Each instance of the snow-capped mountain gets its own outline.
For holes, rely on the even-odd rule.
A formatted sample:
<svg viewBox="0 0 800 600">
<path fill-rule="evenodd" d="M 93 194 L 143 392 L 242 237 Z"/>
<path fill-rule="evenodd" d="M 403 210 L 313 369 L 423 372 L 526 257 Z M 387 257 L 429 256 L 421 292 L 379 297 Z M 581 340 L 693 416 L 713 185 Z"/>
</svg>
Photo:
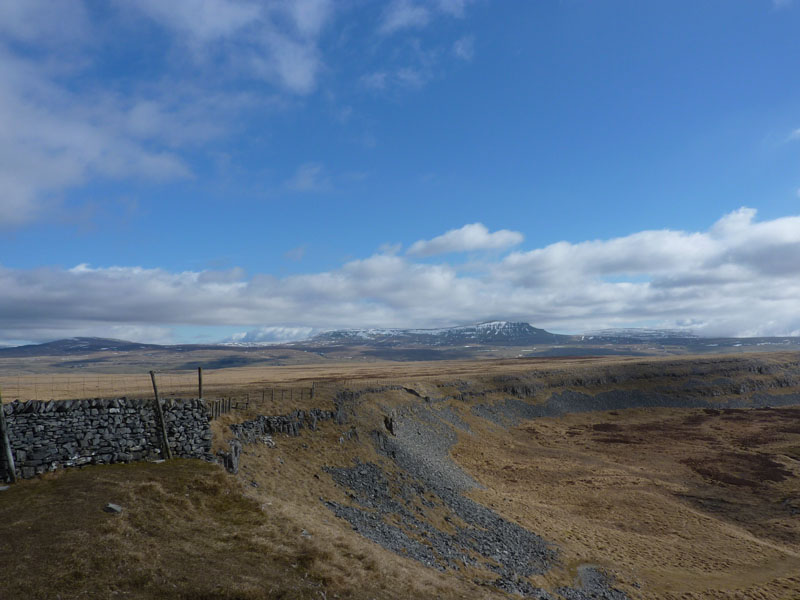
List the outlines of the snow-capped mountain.
<svg viewBox="0 0 800 600">
<path fill-rule="evenodd" d="M 557 335 L 522 322 L 493 321 L 474 325 L 434 329 L 354 329 L 330 331 L 315 336 L 310 342 L 321 344 L 356 344 L 393 346 L 398 345 L 448 346 L 479 344 L 520 346 L 541 343 L 557 343 L 570 339 L 570 336 Z"/>
</svg>

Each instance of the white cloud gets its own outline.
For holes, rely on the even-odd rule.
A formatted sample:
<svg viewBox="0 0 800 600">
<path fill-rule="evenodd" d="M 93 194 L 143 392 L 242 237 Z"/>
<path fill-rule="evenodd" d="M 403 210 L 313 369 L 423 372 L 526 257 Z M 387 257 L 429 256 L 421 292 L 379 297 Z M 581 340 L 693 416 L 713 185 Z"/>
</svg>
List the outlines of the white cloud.
<svg viewBox="0 0 800 600">
<path fill-rule="evenodd" d="M 207 59 L 215 56 L 215 52 L 223 52 L 227 62 L 244 76 L 265 79 L 292 93 L 303 95 L 314 92 L 323 64 L 318 47 L 318 38 L 334 14 L 332 0 L 273 0 L 269 2 L 250 2 L 227 0 L 187 0 L 179 2 L 163 2 L 159 0 L 145 0 L 125 7 L 144 14 L 158 24 L 173 31 L 176 36 L 175 44 L 187 48 L 195 60 L 209 68 L 212 62 Z"/>
<path fill-rule="evenodd" d="M 214 83 L 223 74 L 225 79 L 268 80 L 280 91 L 303 95 L 314 91 L 323 65 L 317 47 L 318 37 L 333 15 L 333 3 L 329 0 L 274 1 L 192 0 L 168 3 L 149 0 L 135 3 L 115 2 L 103 16 L 88 12 L 83 1 L 30 0 L 0 3 L 0 161 L 0 227 L 18 227 L 53 212 L 68 191 L 93 180 L 138 178 L 155 181 L 192 177 L 192 169 L 181 151 L 225 135 L 247 110 L 269 108 L 275 104 L 267 93 L 231 92 Z M 171 53 L 163 63 L 162 80 L 112 91 L 93 77 L 98 58 L 96 47 L 123 18 L 129 28 L 138 25 L 132 17 L 143 15 L 172 34 L 167 40 L 173 47 L 187 49 L 197 63 L 195 70 L 187 69 L 181 57 L 170 67 Z M 36 52 L 17 52 L 18 44 L 29 44 Z M 181 66 L 180 74 L 173 77 L 171 70 Z"/>
<path fill-rule="evenodd" d="M 182 0 L 178 2 L 165 2 L 158 0 L 137 0 L 136 8 L 158 23 L 164 24 L 201 42 L 207 42 L 234 35 L 243 28 L 254 23 L 260 17 L 261 11 L 258 4 L 254 2 L 235 2 L 228 0 Z"/>
<path fill-rule="evenodd" d="M 453 43 L 453 53 L 456 57 L 469 62 L 474 56 L 474 36 L 464 36 Z"/>
<path fill-rule="evenodd" d="M 387 82 L 387 73 L 380 71 L 364 75 L 360 79 L 362 85 L 367 88 L 373 90 L 382 90 L 386 88 Z"/>
<path fill-rule="evenodd" d="M 467 224 L 459 229 L 451 230 L 430 240 L 420 240 L 414 243 L 408 250 L 409 255 L 422 257 L 455 252 L 463 252 L 479 250 L 502 249 L 519 244 L 523 241 L 524 237 L 521 233 L 508 230 L 500 230 L 492 233 L 481 223 Z"/>
<path fill-rule="evenodd" d="M 43 208 L 52 202 L 52 195 L 72 186 L 79 185 L 91 177 L 141 177 L 158 180 L 190 176 L 190 169 L 180 157 L 166 148 L 153 148 L 143 143 L 142 135 L 132 135 L 130 128 L 136 121 L 136 108 L 110 96 L 96 97 L 92 103 L 53 81 L 41 67 L 29 60 L 12 57 L 0 47 L 0 77 L 4 82 L 0 94 L 0 226 L 19 225 L 38 217 Z M 177 129 L 166 126 L 159 136 Z"/>
<path fill-rule="evenodd" d="M 301 192 L 318 192 L 330 190 L 331 185 L 330 180 L 326 173 L 323 164 L 311 162 L 300 165 L 296 170 L 292 177 L 285 182 L 285 186 L 292 191 Z"/>
<path fill-rule="evenodd" d="M 753 210 L 741 209 L 723 217 L 706 231 L 644 231 L 618 238 L 575 243 L 563 242 L 510 255 L 484 264 L 480 273 L 466 272 L 451 264 L 427 264 L 387 252 L 347 263 L 332 271 L 278 278 L 261 273 L 249 278 L 240 270 L 172 273 L 158 268 L 77 266 L 71 269 L 0 269 L 0 340 L 39 340 L 76 335 L 108 335 L 140 331 L 139 339 L 166 339 L 168 329 L 177 326 L 222 326 L 265 331 L 261 340 L 303 327 L 318 330 L 343 327 L 430 327 L 472 322 L 498 317 L 523 320 L 556 331 L 579 331 L 641 323 L 676 328 L 691 322 L 693 329 L 709 335 L 800 335 L 800 215 L 758 222 Z M 493 234 L 477 229 L 478 237 L 443 236 L 438 249 L 486 247 Z"/>
<path fill-rule="evenodd" d="M 443 12 L 458 17 L 463 17 L 466 6 L 471 3 L 472 0 L 437 0 L 438 9 Z"/>
<path fill-rule="evenodd" d="M 410 0 L 393 0 L 386 10 L 380 27 L 380 31 L 387 34 L 395 32 L 402 29 L 424 27 L 430 20 L 430 11 L 425 7 Z"/>
<path fill-rule="evenodd" d="M 264 42 L 269 51 L 266 56 L 258 53 L 250 54 L 250 65 L 254 72 L 265 79 L 276 82 L 289 90 L 298 94 L 307 94 L 314 91 L 318 74 L 321 68 L 321 60 L 317 49 L 313 46 L 280 34 L 274 34 L 267 37 Z"/>
<path fill-rule="evenodd" d="M 525 320 L 554 331 L 579 331 L 641 323 L 676 328 L 689 323 L 699 332 L 712 335 L 800 335 L 800 215 L 758 222 L 753 211 L 743 208 L 724 217 L 706 231 L 643 231 L 619 238 L 572 243 L 564 242 L 510 255 L 483 265 L 482 273 L 464 272 L 452 264 L 420 264 L 405 256 L 383 253 L 347 263 L 332 271 L 278 278 L 260 273 L 248 279 L 242 271 L 169 272 L 158 268 L 77 266 L 68 270 L 49 268 L 25 270 L 0 267 L 0 329 L 3 340 L 40 340 L 77 335 L 110 335 L 112 327 L 165 339 L 167 330 L 176 326 L 222 326 L 267 331 L 264 337 L 303 327 L 318 330 L 343 327 L 433 327 L 501 318 Z"/>
<path fill-rule="evenodd" d="M 390 34 L 405 29 L 422 28 L 428 25 L 436 14 L 459 18 L 464 16 L 465 8 L 472 0 L 437 0 L 425 2 L 416 2 L 412 0 L 392 0 L 383 15 L 379 30 L 382 34 Z"/>
<path fill-rule="evenodd" d="M 83 38 L 89 28 L 88 17 L 84 5 L 79 2 L 66 3 L 60 0 L 26 0 L 0 2 L 0 34 L 22 42 L 48 45 L 66 42 L 84 44 Z"/>
<path fill-rule="evenodd" d="M 327 67 L 320 45 L 343 4 L 328 0 L 182 0 L 178 2 L 115 0 L 99 11 L 85 0 L 17 0 L 0 3 L 0 162 L 0 227 L 18 227 L 43 217 L 87 183 L 106 179 L 160 181 L 193 177 L 192 159 L 213 141 L 231 133 L 253 111 L 302 101 L 301 97 L 314 93 L 333 70 Z M 361 78 L 360 85 L 371 90 L 418 89 L 436 76 L 437 57 L 448 50 L 443 44 L 425 52 L 413 39 L 373 72 Z M 462 18 L 468 0 L 392 0 L 381 15 L 380 29 L 387 33 L 427 26 L 437 18 Z M 147 63 L 147 80 L 134 74 L 110 75 L 104 55 L 117 55 L 121 46 L 129 44 L 136 35 L 158 47 L 160 60 Z M 310 164 L 289 183 L 295 189 L 321 189 L 330 183 Z M 469 36 L 457 41 L 451 51 L 463 59 L 472 53 Z M 375 146 L 371 135 L 365 133 L 364 145 Z M 347 109 L 340 116 L 347 121 Z"/>
<path fill-rule="evenodd" d="M 279 343 L 302 340 L 307 340 L 319 331 L 310 327 L 260 327 L 260 328 L 238 333 L 230 337 L 228 341 L 242 343 L 257 343 L 274 342 Z"/>
<path fill-rule="evenodd" d="M 332 0 L 285 0 L 284 4 L 288 9 L 297 30 L 303 35 L 310 37 L 318 35 L 329 21 L 334 11 L 334 5 Z"/>
<path fill-rule="evenodd" d="M 381 71 L 368 74 L 361 77 L 360 82 L 363 87 L 375 92 L 382 92 L 388 89 L 419 88 L 426 84 L 432 77 L 430 70 L 427 66 L 418 67 L 406 66 L 397 69 L 391 72 Z"/>
<path fill-rule="evenodd" d="M 798 128 L 794 130 L 789 134 L 788 139 L 790 141 L 800 140 L 800 128 Z"/>
<path fill-rule="evenodd" d="M 396 74 L 396 81 L 401 85 L 407 87 L 421 87 L 426 83 L 427 77 L 423 72 L 418 69 L 411 67 L 405 67 L 398 70 Z"/>
</svg>

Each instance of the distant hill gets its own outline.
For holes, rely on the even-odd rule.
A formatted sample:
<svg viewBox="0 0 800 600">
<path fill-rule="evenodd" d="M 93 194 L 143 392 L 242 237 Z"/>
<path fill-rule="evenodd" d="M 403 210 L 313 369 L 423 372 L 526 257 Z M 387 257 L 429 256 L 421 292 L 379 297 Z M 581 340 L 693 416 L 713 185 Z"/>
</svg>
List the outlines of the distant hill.
<svg viewBox="0 0 800 600">
<path fill-rule="evenodd" d="M 536 344 L 552 344 L 565 343 L 573 340 L 573 336 L 554 334 L 522 322 L 493 321 L 474 325 L 435 329 L 356 329 L 329 331 L 316 336 L 307 342 L 327 345 L 334 344 L 382 346 L 450 346 L 470 345 L 521 346 Z"/>
<path fill-rule="evenodd" d="M 37 344 L 12 347 L 0 347 L 0 359 L 23 359 L 31 357 L 76 357 L 114 352 L 114 361 L 158 351 L 161 356 L 186 356 L 180 368 L 199 366 L 214 368 L 262 363 L 277 364 L 283 361 L 331 360 L 349 360 L 359 356 L 389 360 L 423 360 L 454 359 L 487 356 L 487 352 L 496 352 L 495 356 L 544 356 L 584 356 L 666 354 L 790 350 L 800 349 L 800 337 L 716 338 L 701 337 L 683 330 L 631 329 L 610 329 L 578 335 L 555 334 L 523 322 L 493 321 L 472 325 L 434 329 L 390 329 L 378 328 L 337 330 L 325 332 L 307 340 L 283 343 L 237 343 L 164 345 L 139 343 L 116 339 L 89 337 L 78 337 Z M 59 361 L 58 367 L 87 366 L 86 360 L 79 358 L 79 363 Z M 89 361 L 95 363 L 113 360 L 108 354 Z M 219 356 L 211 357 L 198 351 L 219 352 Z"/>
<path fill-rule="evenodd" d="M 656 341 L 662 342 L 666 340 L 697 340 L 701 337 L 687 330 L 665 329 L 623 328 L 617 329 L 606 329 L 584 333 L 581 337 L 585 340 L 609 341 L 619 343 L 623 343 Z"/>
<path fill-rule="evenodd" d="M 107 351 L 126 352 L 144 350 L 156 350 L 164 347 L 156 344 L 145 344 L 116 339 L 89 337 L 74 337 L 76 338 L 63 339 L 41 344 L 36 344 L 13 347 L 6 347 L 0 348 L 0 357 L 13 358 L 31 356 L 62 356 L 86 354 Z"/>
</svg>

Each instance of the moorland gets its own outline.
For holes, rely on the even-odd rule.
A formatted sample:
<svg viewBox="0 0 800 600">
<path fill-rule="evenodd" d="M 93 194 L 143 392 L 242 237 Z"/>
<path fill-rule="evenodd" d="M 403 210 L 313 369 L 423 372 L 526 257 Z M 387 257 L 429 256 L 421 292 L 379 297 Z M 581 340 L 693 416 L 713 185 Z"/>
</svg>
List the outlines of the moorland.
<svg viewBox="0 0 800 600">
<path fill-rule="evenodd" d="M 213 420 L 214 452 L 229 450 L 233 424 L 301 409 L 336 407 L 346 418 L 292 435 L 244 444 L 237 475 L 216 464 L 186 460 L 61 470 L 15 484 L 0 494 L 0 552 L 4 557 L 4 590 L 11 598 L 476 598 L 531 597 L 560 599 L 589 598 L 800 598 L 800 355 L 792 352 L 713 356 L 537 358 L 466 361 L 345 363 L 210 370 L 229 390 L 316 384 L 316 394 L 256 401 Z M 108 501 L 124 507 L 119 515 L 102 511 Z"/>
</svg>

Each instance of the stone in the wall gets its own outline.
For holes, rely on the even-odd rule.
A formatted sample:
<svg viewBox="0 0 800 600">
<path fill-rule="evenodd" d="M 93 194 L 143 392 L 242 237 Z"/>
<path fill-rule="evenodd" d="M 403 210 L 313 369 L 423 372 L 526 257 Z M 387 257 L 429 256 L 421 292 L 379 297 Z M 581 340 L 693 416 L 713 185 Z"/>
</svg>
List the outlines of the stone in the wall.
<svg viewBox="0 0 800 600">
<path fill-rule="evenodd" d="M 7 419 L 9 440 L 19 477 L 26 478 L 63 467 L 154 459 L 161 456 L 161 443 L 154 407 L 146 401 L 118 398 L 49 402 L 30 401 L 22 403 L 16 402 L 3 406 Z M 164 407 L 168 441 L 177 457 L 210 459 L 211 435 L 207 410 L 202 400 L 168 401 Z"/>
</svg>

